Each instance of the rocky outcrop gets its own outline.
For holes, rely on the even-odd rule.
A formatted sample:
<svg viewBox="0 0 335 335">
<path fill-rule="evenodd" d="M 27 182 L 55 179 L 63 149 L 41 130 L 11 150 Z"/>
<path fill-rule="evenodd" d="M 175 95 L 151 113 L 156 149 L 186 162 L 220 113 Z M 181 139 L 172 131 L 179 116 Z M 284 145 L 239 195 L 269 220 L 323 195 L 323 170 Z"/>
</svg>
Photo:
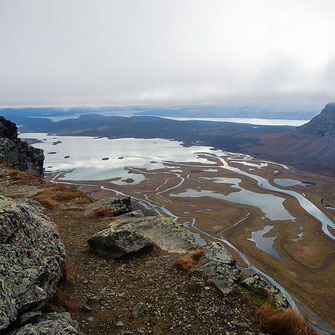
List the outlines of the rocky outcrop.
<svg viewBox="0 0 335 335">
<path fill-rule="evenodd" d="M 110 228 L 98 233 L 91 238 L 88 242 L 91 247 L 104 253 L 109 250 L 110 255 L 119 254 L 121 244 L 123 252 L 128 248 L 130 253 L 134 253 L 147 247 L 153 242 L 162 249 L 170 252 L 185 253 L 200 248 L 199 244 L 191 232 L 171 219 L 163 217 L 139 217 L 121 216 L 119 219 L 112 223 Z M 199 259 L 199 267 L 193 270 L 204 277 L 212 280 L 219 290 L 226 294 L 230 292 L 242 278 L 240 270 L 235 265 L 235 260 L 221 244 L 213 242 L 208 244 L 204 247 L 206 253 Z"/>
<path fill-rule="evenodd" d="M 43 165 L 44 157 L 43 150 L 34 148 L 30 146 L 25 142 L 18 138 L 17 129 L 15 124 L 5 119 L 4 117 L 0 116 L 0 162 L 7 166 L 11 166 L 21 171 L 24 171 L 40 177 L 44 176 L 43 175 Z"/>
<path fill-rule="evenodd" d="M 0 197 L 0 316 L 0 331 L 17 322 L 28 322 L 31 317 L 36 317 L 49 299 L 54 295 L 59 281 L 63 275 L 65 264 L 65 250 L 55 226 L 45 215 L 42 208 L 33 200 L 16 200 Z"/>
<path fill-rule="evenodd" d="M 87 207 L 85 214 L 87 216 L 94 216 L 96 212 L 99 208 L 104 207 L 108 208 L 114 216 L 119 216 L 123 214 L 131 212 L 131 199 L 130 197 L 126 197 L 121 199 L 115 198 L 111 198 L 103 199 L 96 201 Z"/>
<path fill-rule="evenodd" d="M 68 313 L 49 313 L 44 315 L 37 318 L 34 322 L 26 324 L 26 325 L 9 333 L 11 335 L 33 335 L 37 334 L 60 335 L 81 335 L 77 322 L 73 321 Z"/>
<path fill-rule="evenodd" d="M 137 253 L 152 246 L 153 242 L 148 238 L 141 233 L 134 229 L 121 228 L 121 229 L 116 230 L 109 228 L 100 232 L 99 232 L 90 238 L 88 241 L 89 246 L 95 251 L 99 254 L 108 256 L 112 258 L 120 258 L 132 254 Z"/>
<path fill-rule="evenodd" d="M 241 282 L 243 278 L 239 269 L 236 267 L 234 258 L 230 255 L 226 248 L 221 244 L 215 242 L 211 242 L 205 246 L 205 254 L 200 258 L 199 263 L 205 263 L 200 267 L 195 269 L 194 271 L 210 279 L 214 284 L 222 293 L 227 294 L 235 287 L 237 283 Z"/>
<path fill-rule="evenodd" d="M 270 296 L 273 302 L 277 308 L 281 309 L 285 309 L 289 307 L 288 301 L 287 300 L 278 288 L 268 282 L 258 274 L 255 274 L 245 279 L 242 283 L 242 285 L 249 287 L 254 287 L 262 289 Z"/>
</svg>

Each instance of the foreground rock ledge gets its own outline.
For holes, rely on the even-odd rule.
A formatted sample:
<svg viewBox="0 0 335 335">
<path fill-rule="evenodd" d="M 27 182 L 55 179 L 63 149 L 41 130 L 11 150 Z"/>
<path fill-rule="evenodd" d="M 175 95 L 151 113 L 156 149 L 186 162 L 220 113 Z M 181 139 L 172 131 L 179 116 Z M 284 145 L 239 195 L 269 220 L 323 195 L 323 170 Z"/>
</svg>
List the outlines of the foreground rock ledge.
<svg viewBox="0 0 335 335">
<path fill-rule="evenodd" d="M 37 313 L 56 292 L 57 285 L 64 273 L 65 261 L 65 250 L 55 226 L 47 217 L 39 204 L 31 200 L 13 200 L 0 196 L 0 292 L 0 332 L 13 324 L 23 320 L 29 323 L 30 315 L 35 317 Z"/>
</svg>

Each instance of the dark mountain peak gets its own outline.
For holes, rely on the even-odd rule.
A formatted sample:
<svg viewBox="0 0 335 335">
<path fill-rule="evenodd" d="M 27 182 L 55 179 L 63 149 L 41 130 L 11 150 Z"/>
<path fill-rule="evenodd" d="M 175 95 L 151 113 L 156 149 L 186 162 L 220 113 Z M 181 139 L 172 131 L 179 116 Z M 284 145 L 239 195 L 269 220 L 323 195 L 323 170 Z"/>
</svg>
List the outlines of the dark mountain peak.
<svg viewBox="0 0 335 335">
<path fill-rule="evenodd" d="M 335 102 L 331 102 L 326 105 L 319 115 L 316 116 L 307 123 L 302 126 L 298 127 L 294 132 L 294 137 L 309 137 L 313 139 L 325 136 L 335 137 Z"/>
</svg>

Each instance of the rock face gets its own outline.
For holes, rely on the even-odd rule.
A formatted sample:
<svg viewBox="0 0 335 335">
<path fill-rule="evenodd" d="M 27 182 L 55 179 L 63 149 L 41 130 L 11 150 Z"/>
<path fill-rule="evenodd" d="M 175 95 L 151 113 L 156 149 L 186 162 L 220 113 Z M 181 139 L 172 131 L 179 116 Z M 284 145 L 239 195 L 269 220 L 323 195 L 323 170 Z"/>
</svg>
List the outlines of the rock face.
<svg viewBox="0 0 335 335">
<path fill-rule="evenodd" d="M 28 321 L 31 316 L 36 316 L 35 312 L 40 310 L 54 294 L 58 283 L 63 275 L 65 264 L 65 250 L 55 226 L 45 215 L 42 208 L 35 201 L 27 200 L 16 200 L 0 197 L 0 322 L 0 332 L 16 321 Z"/>
<path fill-rule="evenodd" d="M 67 313 L 49 313 L 42 316 L 38 317 L 34 323 L 29 323 L 22 327 L 9 333 L 11 335 L 33 335 L 37 334 L 60 335 L 81 335 L 77 322 L 72 321 L 71 316 Z"/>
<path fill-rule="evenodd" d="M 130 254 L 133 254 L 148 248 L 152 246 L 153 242 L 142 234 L 134 229 L 124 229 L 115 230 L 111 228 L 107 229 L 97 233 L 88 240 L 88 243 L 92 249 L 94 249 L 97 253 L 108 256 L 112 258 L 120 258 Z"/>
<path fill-rule="evenodd" d="M 37 176 L 42 177 L 43 175 L 43 165 L 44 157 L 43 150 L 34 148 L 30 146 L 25 142 L 18 138 L 17 129 L 15 124 L 5 119 L 4 117 L 0 116 L 0 162 L 8 166 L 11 166 L 21 171 L 25 171 Z"/>
<path fill-rule="evenodd" d="M 283 295 L 279 289 L 273 285 L 265 281 L 260 275 L 256 274 L 255 274 L 243 280 L 242 285 L 244 285 L 250 287 L 255 287 L 260 288 L 266 291 L 272 299 L 274 304 L 280 309 L 284 309 L 288 308 L 289 305 L 287 300 Z"/>
</svg>

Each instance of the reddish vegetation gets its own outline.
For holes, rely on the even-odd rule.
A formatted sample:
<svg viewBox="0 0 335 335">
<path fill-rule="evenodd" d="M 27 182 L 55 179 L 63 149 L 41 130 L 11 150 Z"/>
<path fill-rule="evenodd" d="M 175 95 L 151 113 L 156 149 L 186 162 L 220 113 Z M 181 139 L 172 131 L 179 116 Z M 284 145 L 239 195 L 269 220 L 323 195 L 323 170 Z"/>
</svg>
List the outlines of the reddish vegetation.
<svg viewBox="0 0 335 335">
<path fill-rule="evenodd" d="M 40 203 L 48 208 L 52 208 L 58 205 L 60 201 L 73 201 L 77 203 L 80 200 L 82 200 L 82 203 L 86 203 L 90 202 L 86 195 L 81 191 L 77 189 L 73 188 L 60 184 L 55 184 L 51 185 L 43 184 L 43 190 L 38 192 L 34 199 L 40 202 Z M 75 210 L 82 210 L 82 207 L 74 206 L 68 209 Z"/>
<path fill-rule="evenodd" d="M 73 269 L 70 265 L 66 264 L 65 267 L 65 276 L 66 280 L 70 281 L 71 282 L 72 282 L 74 278 L 73 273 Z"/>
<path fill-rule="evenodd" d="M 305 335 L 307 334 L 311 335 L 316 334 L 313 330 L 308 329 L 307 323 L 302 316 L 297 314 L 292 308 L 289 308 L 284 311 L 279 311 L 272 306 L 268 303 L 266 303 L 256 310 L 256 315 L 258 316 L 260 324 L 262 329 L 267 332 L 274 335 Z"/>
<path fill-rule="evenodd" d="M 95 216 L 100 217 L 114 217 L 113 213 L 106 207 L 103 206 L 98 208 L 94 211 L 95 215 Z"/>
<path fill-rule="evenodd" d="M 204 255 L 205 251 L 204 249 L 197 249 L 185 255 L 178 259 L 177 264 L 177 266 L 184 270 L 188 270 L 196 267 L 199 266 L 198 262 L 202 255 Z"/>
<path fill-rule="evenodd" d="M 48 311 L 59 311 L 66 310 L 68 311 L 73 309 L 73 305 L 71 303 L 68 299 L 66 295 L 65 295 L 62 287 L 59 287 L 54 297 L 53 298 L 45 307 Z"/>
<path fill-rule="evenodd" d="M 58 202 L 54 200 L 50 197 L 48 195 L 44 195 L 42 194 L 34 197 L 33 199 L 37 200 L 41 204 L 46 207 L 50 209 L 51 209 L 59 205 L 59 202 Z"/>
<path fill-rule="evenodd" d="M 93 202 L 89 199 L 91 198 L 85 197 L 81 197 L 83 198 L 75 199 L 74 198 L 74 202 L 77 204 L 87 204 Z"/>
<path fill-rule="evenodd" d="M 17 184 L 25 184 L 30 183 L 28 184 L 35 183 L 40 183 L 40 178 L 30 174 L 26 172 L 21 172 L 15 169 L 11 168 L 7 168 L 9 171 L 9 175 L 13 181 L 12 182 L 12 183 Z"/>
</svg>

